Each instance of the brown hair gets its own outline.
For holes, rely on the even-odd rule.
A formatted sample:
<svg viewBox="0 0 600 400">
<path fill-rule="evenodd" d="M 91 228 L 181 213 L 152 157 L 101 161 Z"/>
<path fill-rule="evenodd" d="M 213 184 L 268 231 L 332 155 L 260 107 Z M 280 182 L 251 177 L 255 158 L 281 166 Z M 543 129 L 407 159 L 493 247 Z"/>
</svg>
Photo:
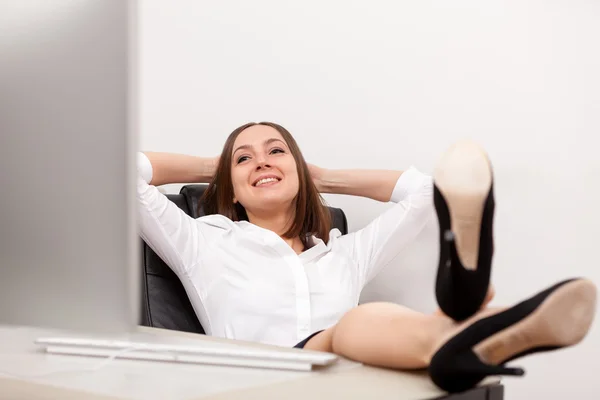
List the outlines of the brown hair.
<svg viewBox="0 0 600 400">
<path fill-rule="evenodd" d="M 283 236 L 289 238 L 299 237 L 306 246 L 306 240 L 310 235 L 314 235 L 327 243 L 329 239 L 329 232 L 331 228 L 331 215 L 312 179 L 306 162 L 293 136 L 283 127 L 275 123 L 266 122 L 248 123 L 237 128 L 228 137 L 223 148 L 216 171 L 203 197 L 205 215 L 216 214 L 221 214 L 235 221 L 248 220 L 247 213 L 241 204 L 233 202 L 234 196 L 231 175 L 232 152 L 235 140 L 241 132 L 250 127 L 256 125 L 270 126 L 279 132 L 287 144 L 297 164 L 299 183 L 299 190 L 295 200 L 295 213 L 294 220 L 291 226 Z"/>
</svg>

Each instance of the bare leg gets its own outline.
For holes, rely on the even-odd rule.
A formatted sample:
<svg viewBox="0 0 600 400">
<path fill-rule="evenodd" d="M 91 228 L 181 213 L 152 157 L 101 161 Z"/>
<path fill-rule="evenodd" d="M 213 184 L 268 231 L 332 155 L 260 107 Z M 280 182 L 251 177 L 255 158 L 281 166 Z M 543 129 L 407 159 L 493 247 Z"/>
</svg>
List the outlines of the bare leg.
<svg viewBox="0 0 600 400">
<path fill-rule="evenodd" d="M 501 309 L 488 309 L 480 312 L 467 321 L 458 324 L 448 317 L 440 314 L 426 315 L 393 303 L 374 303 L 361 305 L 347 312 L 336 325 L 315 336 L 306 344 L 305 349 L 332 352 L 353 360 L 377 366 L 399 369 L 421 369 L 427 367 L 434 353 L 445 341 L 476 320 L 501 311 Z"/>
</svg>

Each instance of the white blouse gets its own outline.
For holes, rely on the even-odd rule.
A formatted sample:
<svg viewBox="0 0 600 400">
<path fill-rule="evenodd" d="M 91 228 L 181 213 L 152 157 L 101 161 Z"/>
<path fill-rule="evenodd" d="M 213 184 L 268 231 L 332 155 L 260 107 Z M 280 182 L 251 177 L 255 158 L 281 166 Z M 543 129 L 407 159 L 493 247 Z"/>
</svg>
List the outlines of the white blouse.
<svg viewBox="0 0 600 400">
<path fill-rule="evenodd" d="M 291 347 L 312 333 L 332 326 L 348 311 L 357 305 L 362 288 L 393 259 L 409 246 L 431 217 L 433 180 L 412 167 L 402 173 L 395 186 L 391 199 L 396 204 L 361 230 L 343 236 L 338 229 L 332 229 L 328 244 L 313 236 L 313 246 L 299 255 L 281 238 L 273 232 L 245 221 L 235 222 L 221 215 L 205 216 L 195 219 L 187 215 L 149 183 L 153 173 L 151 164 L 144 154 L 138 153 L 137 203 L 140 234 L 145 241 L 180 278 L 198 318 L 208 335 Z"/>
</svg>

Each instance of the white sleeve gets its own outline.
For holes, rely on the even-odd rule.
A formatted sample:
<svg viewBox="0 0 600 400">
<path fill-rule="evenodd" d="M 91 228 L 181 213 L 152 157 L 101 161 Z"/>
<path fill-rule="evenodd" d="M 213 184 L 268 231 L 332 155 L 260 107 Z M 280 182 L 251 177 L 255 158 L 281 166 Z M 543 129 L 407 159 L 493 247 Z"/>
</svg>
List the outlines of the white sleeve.
<svg viewBox="0 0 600 400">
<path fill-rule="evenodd" d="M 137 184 L 137 204 L 139 233 L 142 238 L 175 273 L 187 275 L 200 261 L 200 254 L 205 244 L 205 234 L 202 230 L 202 223 L 188 215 L 164 195 L 154 186 L 150 185 L 153 173 L 151 164 L 146 155 L 138 152 L 137 167 L 138 171 Z"/>
<path fill-rule="evenodd" d="M 433 181 L 431 177 L 420 172 L 414 166 L 403 172 L 396 184 L 390 200 L 395 203 L 390 209 L 383 213 L 362 229 L 339 238 L 337 244 L 350 254 L 357 264 L 361 289 L 410 244 L 426 225 L 429 220 L 433 215 Z"/>
</svg>

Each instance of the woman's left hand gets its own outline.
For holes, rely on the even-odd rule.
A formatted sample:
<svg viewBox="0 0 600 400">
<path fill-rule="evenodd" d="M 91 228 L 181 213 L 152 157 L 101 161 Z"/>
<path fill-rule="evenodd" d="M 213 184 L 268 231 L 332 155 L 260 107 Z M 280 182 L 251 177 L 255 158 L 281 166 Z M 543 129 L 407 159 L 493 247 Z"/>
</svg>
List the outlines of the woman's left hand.
<svg viewBox="0 0 600 400">
<path fill-rule="evenodd" d="M 308 169 L 310 173 L 312 179 L 316 187 L 319 192 L 322 192 L 324 188 L 323 181 L 323 177 L 325 173 L 326 170 L 313 164 L 307 163 Z"/>
</svg>

